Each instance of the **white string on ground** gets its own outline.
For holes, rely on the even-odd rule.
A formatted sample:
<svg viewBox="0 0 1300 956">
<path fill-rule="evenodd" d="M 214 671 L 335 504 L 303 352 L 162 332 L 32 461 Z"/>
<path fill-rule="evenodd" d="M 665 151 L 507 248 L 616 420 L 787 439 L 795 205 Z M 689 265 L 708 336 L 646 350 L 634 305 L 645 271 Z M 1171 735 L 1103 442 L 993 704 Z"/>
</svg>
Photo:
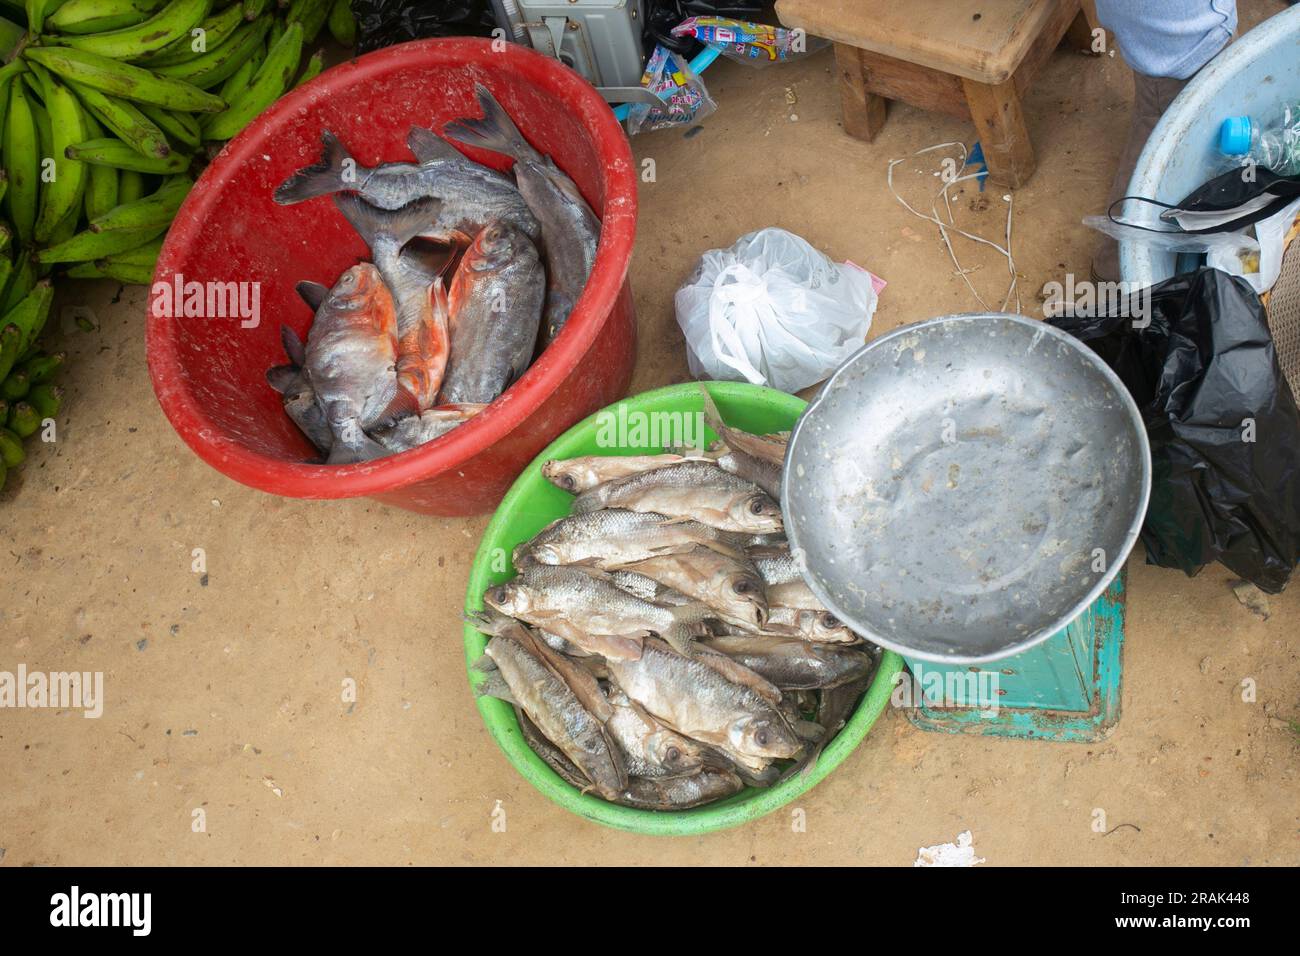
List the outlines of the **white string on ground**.
<svg viewBox="0 0 1300 956">
<path fill-rule="evenodd" d="M 1017 273 L 1012 252 L 1013 195 L 1008 194 L 1004 197 L 1007 204 L 1004 246 L 956 226 L 948 187 L 961 182 L 980 179 L 982 172 L 950 177 L 939 171 L 942 186 L 932 199 L 932 213 L 927 215 L 917 210 L 900 195 L 893 183 L 894 168 L 901 163 L 924 154 L 954 148 L 959 151 L 960 159 L 959 172 L 969 165 L 968 154 L 965 145 L 959 142 L 946 142 L 923 148 L 906 157 L 890 160 L 887 172 L 887 183 L 895 199 L 906 209 L 919 218 L 936 225 L 955 269 L 975 298 L 985 310 L 991 310 L 969 279 L 969 271 L 961 266 L 949 235 L 950 231 L 973 241 L 990 246 L 1006 259 L 1009 275 L 1009 283 L 1001 307 L 998 311 L 1006 311 L 1014 295 L 1017 314 L 1022 312 Z M 947 216 L 946 222 L 939 216 L 938 201 L 941 197 Z"/>
</svg>

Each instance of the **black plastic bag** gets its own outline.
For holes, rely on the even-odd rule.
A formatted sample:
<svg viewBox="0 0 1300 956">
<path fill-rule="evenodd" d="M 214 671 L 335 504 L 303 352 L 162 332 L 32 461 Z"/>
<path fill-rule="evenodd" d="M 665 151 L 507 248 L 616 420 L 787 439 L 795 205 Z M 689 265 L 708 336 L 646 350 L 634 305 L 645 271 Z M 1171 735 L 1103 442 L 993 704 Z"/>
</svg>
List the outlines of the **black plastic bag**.
<svg viewBox="0 0 1300 956">
<path fill-rule="evenodd" d="M 1190 577 L 1215 560 L 1267 593 L 1281 592 L 1300 558 L 1300 412 L 1280 369 L 1262 303 L 1245 281 L 1214 269 L 1203 269 L 1162 282 L 1121 303 L 1115 315 L 1052 318 L 1051 323 L 1083 340 L 1112 367 L 1131 392 L 1145 419 L 1153 460 L 1152 493 L 1141 535 L 1149 563 L 1184 570 Z"/>
<path fill-rule="evenodd" d="M 496 24 L 489 0 L 423 0 L 417 3 L 406 0 L 352 0 L 351 7 L 358 26 L 358 53 L 365 53 L 383 47 L 419 38 L 460 35 L 490 36 Z"/>
<path fill-rule="evenodd" d="M 1280 211 L 1300 195 L 1300 174 L 1282 176 L 1261 165 L 1231 169 L 1202 184 L 1176 204 L 1167 203 L 1141 196 L 1126 196 L 1113 201 L 1106 215 L 1116 222 L 1115 212 L 1127 199 L 1161 208 L 1160 219 L 1167 223 L 1178 223 L 1180 231 L 1195 235 L 1240 231 Z M 1134 227 L 1155 231 L 1165 231 L 1133 222 Z"/>
</svg>

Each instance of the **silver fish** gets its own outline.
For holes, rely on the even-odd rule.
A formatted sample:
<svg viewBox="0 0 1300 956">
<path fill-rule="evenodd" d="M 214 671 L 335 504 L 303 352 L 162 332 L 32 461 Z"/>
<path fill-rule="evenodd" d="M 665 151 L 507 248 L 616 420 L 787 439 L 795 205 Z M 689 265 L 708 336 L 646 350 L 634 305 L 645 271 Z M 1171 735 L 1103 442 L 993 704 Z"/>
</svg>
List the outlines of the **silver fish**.
<svg viewBox="0 0 1300 956">
<path fill-rule="evenodd" d="M 745 783 L 737 774 L 729 770 L 706 767 L 696 773 L 682 776 L 653 778 L 635 777 L 630 779 L 627 789 L 616 798 L 615 802 L 640 809 L 659 810 L 684 810 L 721 800 L 742 790 Z"/>
<path fill-rule="evenodd" d="M 858 680 L 872 673 L 876 663 L 876 657 L 864 649 L 834 644 L 816 644 L 797 638 L 742 634 L 704 639 L 703 646 L 723 653 L 756 672 L 781 689 L 823 689 Z"/>
<path fill-rule="evenodd" d="M 515 549 L 514 564 L 519 568 L 531 563 L 550 564 L 586 564 L 609 569 L 659 554 L 686 551 L 698 544 L 742 559 L 744 553 L 735 535 L 690 520 L 674 519 L 658 514 L 646 514 L 617 509 L 609 509 L 557 519 L 532 538 Z"/>
<path fill-rule="evenodd" d="M 443 403 L 490 403 L 525 372 L 535 351 L 545 280 L 537 251 L 526 235 L 506 222 L 498 220 L 481 231 L 463 257 L 449 289 L 451 352 L 440 398 Z"/>
<path fill-rule="evenodd" d="M 746 627 L 761 627 L 766 620 L 768 607 L 763 582 L 755 568 L 746 561 L 739 561 L 702 546 L 685 553 L 657 556 L 625 566 L 627 570 L 637 572 L 694 600 L 705 604 L 724 619 Z"/>
<path fill-rule="evenodd" d="M 717 458 L 719 466 L 724 470 L 759 486 L 778 502 L 781 498 L 781 485 L 788 437 L 775 435 L 756 435 L 725 424 L 713 399 L 702 383 L 700 387 L 703 397 L 705 421 L 720 437 L 727 449 Z"/>
<path fill-rule="evenodd" d="M 574 514 L 586 513 L 604 508 L 618 508 L 693 519 L 721 530 L 754 534 L 778 532 L 783 527 L 779 504 L 757 486 L 726 472 L 707 462 L 687 461 L 601 484 L 578 495 L 573 504 Z"/>
<path fill-rule="evenodd" d="M 546 264 L 547 290 L 542 339 L 546 345 L 560 333 L 586 284 L 595 261 L 601 224 L 573 181 L 526 141 L 506 112 L 482 84 L 476 84 L 476 97 L 483 114 L 482 119 L 464 119 L 446 124 L 442 133 L 449 139 L 509 156 L 515 160 L 513 172 L 520 191 L 540 224 Z"/>
<path fill-rule="evenodd" d="M 283 406 L 287 415 L 322 454 L 328 455 L 333 441 L 333 436 L 324 412 L 316 400 L 315 392 L 302 369 L 291 365 L 275 366 L 267 372 L 267 379 L 272 388 L 281 393 Z"/>
<path fill-rule="evenodd" d="M 540 227 L 514 183 L 506 176 L 470 160 L 447 145 L 452 154 L 437 156 L 419 164 L 389 163 L 372 168 L 361 166 L 330 131 L 322 133 L 322 156 L 318 162 L 295 172 L 274 191 L 275 202 L 288 205 L 335 192 L 357 192 L 370 204 L 386 209 L 398 209 L 419 198 L 431 197 L 441 202 L 438 213 L 421 234 L 428 238 L 464 243 L 473 238 L 489 222 L 502 219 L 512 223 L 534 240 L 540 236 Z"/>
<path fill-rule="evenodd" d="M 418 415 L 413 415 L 402 419 L 389 428 L 376 430 L 372 433 L 372 437 L 391 452 L 396 453 L 420 446 L 449 432 L 480 412 L 486 405 L 464 405 L 434 406 Z"/>
<path fill-rule="evenodd" d="M 678 647 L 687 647 L 694 636 L 703 633 L 700 623 L 704 609 L 697 606 L 663 607 L 643 600 L 619 588 L 608 580 L 571 567 L 538 565 L 526 569 L 521 576 L 486 590 L 484 602 L 495 609 L 558 635 L 587 651 L 609 658 L 639 658 L 641 651 L 641 637 L 656 633 Z"/>
<path fill-rule="evenodd" d="M 693 657 L 682 656 L 658 638 L 645 638 L 642 656 L 637 660 L 608 660 L 610 676 L 630 699 L 675 730 L 701 742 L 716 746 L 749 765 L 764 767 L 769 760 L 794 756 L 804 746 L 779 710 L 756 691 L 726 679 L 710 665 Z"/>
<path fill-rule="evenodd" d="M 859 642 L 860 638 L 829 611 L 823 611 L 793 608 L 769 603 L 768 619 L 765 628 L 768 632 L 782 636 L 794 634 L 806 640 L 820 643 L 851 644 Z"/>
<path fill-rule="evenodd" d="M 693 459 L 679 454 L 627 456 L 583 456 L 562 460 L 552 460 L 543 464 L 542 473 L 550 481 L 563 490 L 577 494 L 595 487 L 600 484 L 658 468 L 680 463 Z"/>
<path fill-rule="evenodd" d="M 606 727 L 622 751 L 629 776 L 654 777 L 671 776 L 696 772 L 708 763 L 706 748 L 659 723 L 620 691 L 610 696 L 611 715 L 606 722 Z"/>
<path fill-rule="evenodd" d="M 766 585 L 779 585 L 803 580 L 799 567 L 788 547 L 777 547 L 762 545 L 747 548 L 748 556 L 762 577 Z"/>
<path fill-rule="evenodd" d="M 349 464 L 372 460 L 386 456 L 388 451 L 368 436 L 354 407 L 344 399 L 331 403 L 326 412 L 326 419 L 332 434 L 331 448 L 327 460 L 327 464 Z"/>
<path fill-rule="evenodd" d="M 621 792 L 628 782 L 616 748 L 603 724 L 582 705 L 574 691 L 531 650 L 513 637 L 495 636 L 487 643 L 486 654 L 499 670 L 514 699 L 541 732 L 561 750 L 602 795 L 611 798 Z"/>
</svg>

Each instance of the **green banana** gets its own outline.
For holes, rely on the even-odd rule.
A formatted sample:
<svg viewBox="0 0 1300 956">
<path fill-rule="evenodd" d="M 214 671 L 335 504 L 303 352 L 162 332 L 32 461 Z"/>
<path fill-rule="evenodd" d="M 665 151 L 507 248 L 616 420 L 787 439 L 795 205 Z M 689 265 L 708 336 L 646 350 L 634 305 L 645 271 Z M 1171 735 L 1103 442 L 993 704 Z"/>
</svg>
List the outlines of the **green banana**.
<svg viewBox="0 0 1300 956">
<path fill-rule="evenodd" d="M 248 23 L 241 27 L 224 43 L 191 60 L 176 64 L 158 67 L 156 72 L 159 77 L 191 83 L 194 87 L 207 90 L 226 80 L 256 51 L 266 33 L 270 29 L 273 18 L 264 18 L 254 23 Z"/>
<path fill-rule="evenodd" d="M 96 265 L 108 277 L 126 284 L 141 285 L 148 285 L 152 284 L 153 268 L 128 264 L 115 263 L 106 259 L 96 261 Z"/>
<path fill-rule="evenodd" d="M 228 101 L 239 92 L 245 89 L 260 64 L 260 57 L 256 51 L 239 65 L 238 69 L 225 80 L 218 93 L 221 98 Z"/>
<path fill-rule="evenodd" d="M 327 22 L 330 33 L 337 42 L 344 46 L 351 47 L 355 46 L 357 37 L 357 27 L 354 15 L 351 10 L 350 0 L 334 0 L 329 12 Z"/>
<path fill-rule="evenodd" d="M 2 201 L 8 186 L 8 172 L 0 166 L 0 201 Z M 4 224 L 5 232 L 12 235 L 12 231 L 8 228 L 7 224 Z M 0 121 L 0 129 L 3 129 L 3 123 Z"/>
<path fill-rule="evenodd" d="M 120 253 L 116 253 L 105 257 L 103 261 L 114 264 L 129 265 L 147 267 L 151 270 L 155 268 L 165 237 L 160 237 L 156 239 Z"/>
<path fill-rule="evenodd" d="M 162 5 L 163 0 L 68 0 L 46 19 L 46 25 L 61 34 L 91 34 L 128 27 L 142 22 Z"/>
<path fill-rule="evenodd" d="M 50 122 L 51 136 L 50 156 L 53 160 L 52 178 L 42 191 L 40 211 L 34 226 L 34 238 L 39 244 L 49 241 L 56 228 L 83 199 L 87 169 L 86 164 L 66 157 L 67 147 L 83 140 L 87 134 L 81 104 L 72 90 L 61 80 L 46 73 L 44 77 L 45 100 Z"/>
<path fill-rule="evenodd" d="M 34 35 L 39 35 L 42 30 L 46 7 L 46 0 L 25 0 L 24 4 L 29 31 Z"/>
<path fill-rule="evenodd" d="M 156 174 L 173 174 L 182 172 L 190 165 L 190 158 L 175 151 L 164 158 L 146 157 L 127 144 L 116 138 L 106 138 L 88 141 L 68 147 L 65 154 L 70 158 L 92 163 Z"/>
<path fill-rule="evenodd" d="M 8 284 L 5 290 L 3 301 L 0 301 L 0 315 L 6 314 L 28 295 L 37 279 L 35 267 L 31 260 L 31 249 L 21 248 L 14 262 Z"/>
<path fill-rule="evenodd" d="M 37 121 L 25 85 L 19 81 L 10 84 L 2 148 L 3 162 L 9 176 L 9 184 L 5 197 L 5 208 L 18 236 L 25 242 L 31 242 L 39 198 L 38 178 L 39 174 Z"/>
<path fill-rule="evenodd" d="M 137 170 L 120 169 L 115 170 L 118 174 L 119 187 L 118 196 L 118 204 L 130 202 L 143 197 L 147 193 L 148 185 L 145 175 Z"/>
<path fill-rule="evenodd" d="M 49 354 L 39 354 L 26 361 L 22 367 L 33 384 L 43 384 L 51 381 L 59 368 L 66 362 L 66 353 L 61 351 Z"/>
<path fill-rule="evenodd" d="M 118 205 L 118 190 L 119 178 L 118 171 L 111 167 L 92 164 L 87 165 L 87 181 L 84 206 L 87 220 L 93 219 Z M 86 116 L 88 138 L 96 139 L 104 138 L 104 131 L 93 117 Z"/>
<path fill-rule="evenodd" d="M 75 91 L 85 105 L 105 127 L 143 156 L 154 158 L 164 158 L 171 154 L 171 147 L 163 130 L 138 107 L 129 101 L 111 96 L 93 88 L 77 84 L 72 84 Z"/>
<path fill-rule="evenodd" d="M 147 197 L 118 206 L 103 216 L 89 223 L 89 231 L 97 233 L 126 229 L 131 230 L 147 229 L 153 227 L 164 229 L 169 225 L 192 185 L 192 181 L 187 177 L 177 177 L 167 181 L 154 193 Z"/>
<path fill-rule="evenodd" d="M 12 324 L 18 327 L 21 335 L 18 346 L 18 355 L 22 357 L 42 331 L 49 314 L 53 299 L 54 292 L 50 279 L 43 279 L 36 283 L 23 299 L 0 319 L 2 325 Z"/>
<path fill-rule="evenodd" d="M 100 232 L 82 231 L 56 246 L 51 246 L 34 253 L 34 257 L 43 263 L 71 262 L 76 263 L 97 260 L 112 254 L 130 249 L 158 236 L 166 227 L 150 227 L 136 230 L 122 229 Z"/>
<path fill-rule="evenodd" d="M 141 104 L 140 111 L 157 127 L 164 133 L 169 141 L 173 141 L 186 151 L 192 152 L 198 148 L 201 142 L 197 123 L 190 114 L 174 112 L 150 104 Z"/>
<path fill-rule="evenodd" d="M 135 59 L 157 51 L 188 35 L 190 30 L 202 22 L 211 9 L 212 0 L 171 0 L 161 10 L 143 22 L 111 31 L 84 35 L 73 35 L 54 38 L 55 43 L 113 59 Z"/>
<path fill-rule="evenodd" d="M 281 38 L 268 52 L 265 60 L 244 92 L 238 95 L 227 109 L 203 120 L 200 124 L 205 140 L 229 140 L 240 132 L 248 123 L 288 89 L 300 59 L 303 40 L 303 26 L 299 21 L 290 24 Z"/>
<path fill-rule="evenodd" d="M 46 384 L 33 386 L 26 397 L 27 401 L 36 411 L 42 419 L 53 418 L 57 417 L 61 408 L 64 394 L 64 390 L 60 385 Z"/>
<path fill-rule="evenodd" d="M 139 58 L 138 62 L 147 68 L 184 62 L 221 45 L 244 21 L 241 8 L 237 4 L 209 16 L 179 39 L 149 55 Z"/>
<path fill-rule="evenodd" d="M 4 290 L 8 283 L 14 267 L 14 263 L 5 256 L 0 256 L 0 290 Z"/>
<path fill-rule="evenodd" d="M 266 11 L 269 5 L 269 0 L 243 0 L 242 7 L 243 16 L 246 21 L 253 21 L 257 19 Z"/>
<path fill-rule="evenodd" d="M 18 357 L 22 333 L 18 326 L 11 323 L 4 325 L 0 332 L 0 381 L 6 380 Z"/>
<path fill-rule="evenodd" d="M 293 85 L 296 88 L 308 82 L 316 77 L 321 71 L 323 67 L 323 51 L 319 50 L 309 58 L 307 63 Z"/>
<path fill-rule="evenodd" d="M 152 103 L 169 109 L 199 112 L 216 112 L 225 108 L 224 101 L 186 82 L 82 50 L 66 47 L 29 47 L 23 55 L 67 79 L 104 92 L 137 102 Z"/>
<path fill-rule="evenodd" d="M 52 245 L 60 243 L 71 237 L 77 231 L 77 227 L 82 217 L 86 187 L 89 177 L 84 175 L 79 191 L 73 196 L 73 205 L 51 231 L 48 240 L 48 244 Z"/>
<path fill-rule="evenodd" d="M 15 433 L 4 427 L 0 427 L 0 470 L 19 467 L 26 457 L 21 438 Z"/>
<path fill-rule="evenodd" d="M 11 403 L 26 397 L 31 387 L 30 377 L 20 369 L 11 372 L 0 384 L 0 397 Z"/>
<path fill-rule="evenodd" d="M 8 428 L 24 440 L 34 434 L 40 428 L 41 418 L 33 406 L 23 400 L 13 405 L 10 409 L 7 419 Z"/>
<path fill-rule="evenodd" d="M 0 253 L 7 252 L 13 237 L 13 233 L 10 227 L 5 223 L 0 223 Z"/>
<path fill-rule="evenodd" d="M 290 24 L 297 22 L 302 24 L 303 30 L 303 42 L 308 44 L 313 42 L 329 15 L 333 0 L 293 0 L 286 16 L 286 22 Z"/>
<path fill-rule="evenodd" d="M 71 267 L 64 273 L 67 277 L 75 279 L 96 279 L 109 278 L 92 262 L 81 262 Z"/>
</svg>

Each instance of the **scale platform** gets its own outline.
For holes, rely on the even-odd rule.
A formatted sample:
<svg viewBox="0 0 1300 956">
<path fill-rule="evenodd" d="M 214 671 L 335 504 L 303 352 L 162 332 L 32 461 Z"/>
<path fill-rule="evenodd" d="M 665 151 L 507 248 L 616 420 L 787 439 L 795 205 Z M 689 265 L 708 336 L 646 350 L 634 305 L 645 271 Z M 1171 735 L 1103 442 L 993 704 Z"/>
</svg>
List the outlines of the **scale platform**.
<svg viewBox="0 0 1300 956">
<path fill-rule="evenodd" d="M 910 674 L 908 718 L 915 726 L 927 731 L 1077 742 L 1097 741 L 1107 737 L 1119 719 L 1126 573 L 1122 570 L 1108 589 L 1065 629 L 1026 651 L 983 665 L 949 665 L 905 657 Z"/>
</svg>

